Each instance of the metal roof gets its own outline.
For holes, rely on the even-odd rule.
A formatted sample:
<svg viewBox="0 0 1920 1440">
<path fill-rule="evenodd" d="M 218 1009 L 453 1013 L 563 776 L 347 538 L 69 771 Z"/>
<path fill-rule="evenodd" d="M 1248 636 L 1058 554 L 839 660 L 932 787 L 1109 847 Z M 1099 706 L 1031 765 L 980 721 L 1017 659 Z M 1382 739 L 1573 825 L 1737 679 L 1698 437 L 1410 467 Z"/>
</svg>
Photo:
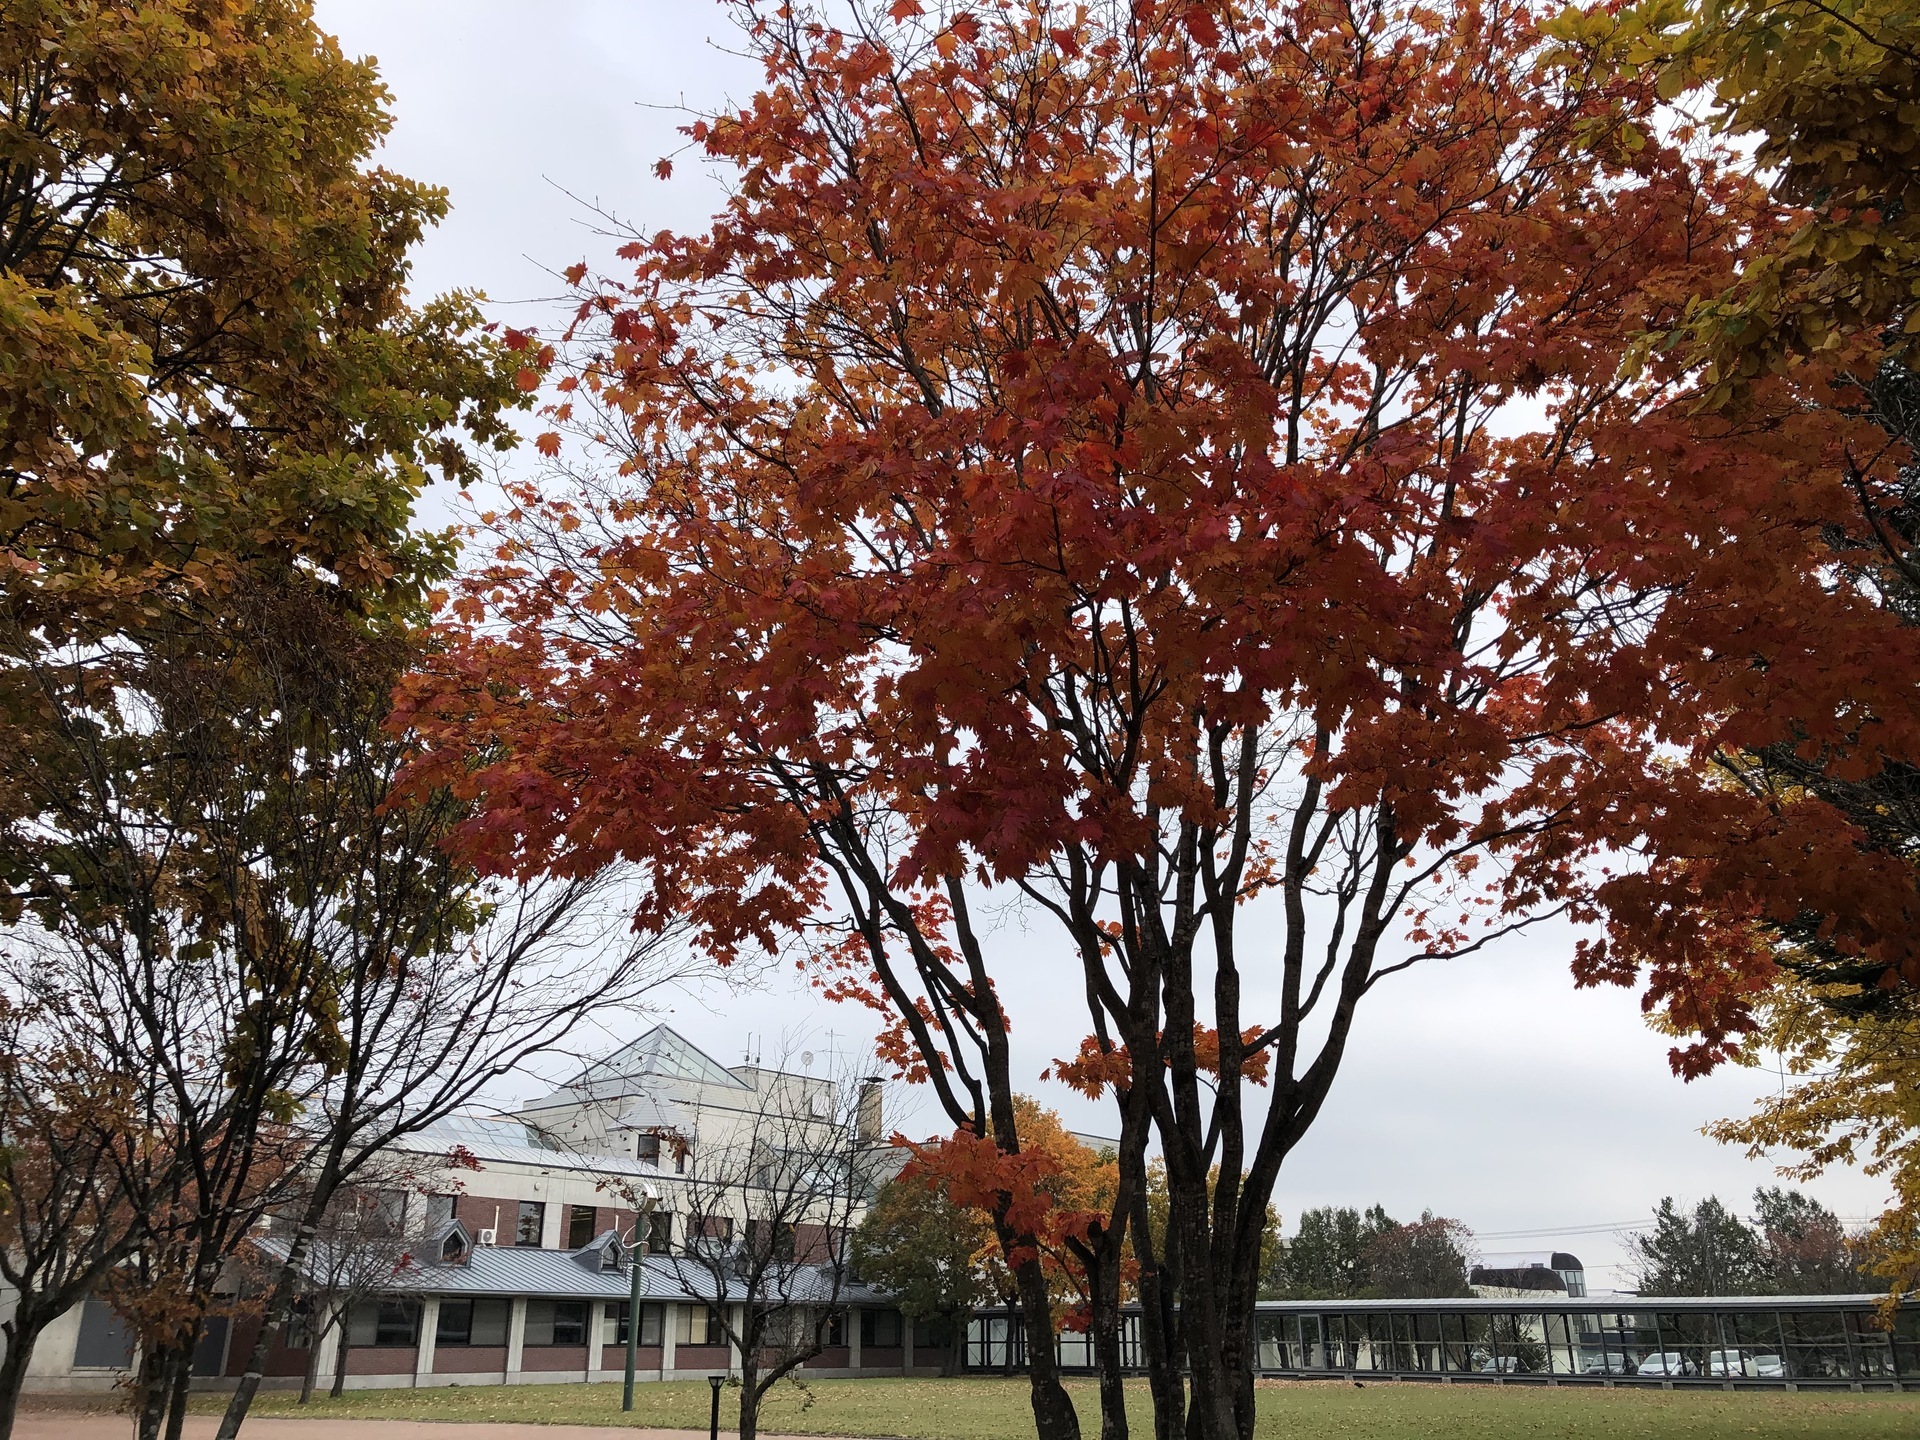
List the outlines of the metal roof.
<svg viewBox="0 0 1920 1440">
<path fill-rule="evenodd" d="M 731 1090 L 752 1090 L 748 1083 L 665 1024 L 660 1024 L 610 1055 L 587 1066 L 568 1086 L 534 1105 L 538 1106 L 583 1090 L 604 1091 L 611 1082 L 643 1078 L 668 1079 Z"/>
<path fill-rule="evenodd" d="M 573 1252 L 514 1247 L 479 1246 L 465 1264 L 420 1266 L 394 1278 L 393 1293 L 465 1296 L 516 1296 L 620 1300 L 630 1297 L 630 1279 L 626 1267 L 598 1271 L 579 1264 Z M 746 1299 L 744 1287 L 736 1281 L 723 1297 L 710 1271 L 703 1265 L 668 1256 L 647 1256 L 643 1262 L 643 1299 L 653 1301 L 695 1299 Z M 789 1270 L 783 1293 L 798 1301 L 825 1301 L 835 1293 L 831 1273 L 825 1265 L 798 1265 Z M 889 1298 L 884 1292 L 841 1278 L 837 1299 L 844 1303 L 883 1303 Z"/>
<path fill-rule="evenodd" d="M 1525 1298 L 1478 1298 L 1262 1300 L 1255 1303 L 1259 1315 L 1302 1314 L 1330 1315 L 1350 1314 L 1413 1313 L 1632 1314 L 1646 1311 L 1685 1312 L 1841 1310 L 1856 1311 L 1881 1304 L 1887 1297 L 1882 1294 L 1776 1296 L 1660 1297 L 1616 1293 L 1572 1298 L 1556 1291 Z M 995 1306 L 976 1309 L 975 1314 L 1015 1314 L 1010 1306 Z M 1122 1308 L 1129 1313 L 1139 1310 L 1136 1302 Z"/>
<path fill-rule="evenodd" d="M 452 1264 L 417 1262 L 396 1273 L 384 1288 L 390 1294 L 620 1300 L 629 1298 L 631 1281 L 625 1265 L 603 1270 L 589 1263 L 608 1240 L 610 1232 L 578 1251 L 509 1246 L 474 1246 L 465 1261 Z M 745 1286 L 734 1281 L 723 1296 L 707 1266 L 675 1256 L 644 1257 L 642 1298 L 649 1301 L 746 1299 Z M 778 1292 L 799 1303 L 824 1303 L 835 1296 L 832 1270 L 823 1264 L 800 1264 L 785 1268 Z M 835 1304 L 886 1304 L 892 1299 L 888 1293 L 841 1276 Z M 285 1255 L 286 1241 L 262 1236 L 254 1242 L 274 1259 Z"/>
<path fill-rule="evenodd" d="M 449 1152 L 458 1147 L 482 1161 L 660 1179 L 659 1165 L 642 1162 L 633 1156 L 576 1152 L 555 1147 L 531 1127 L 518 1120 L 496 1116 L 462 1113 L 440 1119 L 397 1141 L 397 1147 L 416 1153 Z"/>
<path fill-rule="evenodd" d="M 1593 1312 L 1771 1310 L 1854 1309 L 1883 1302 L 1885 1295 L 1744 1296 L 1690 1297 L 1643 1296 L 1620 1293 L 1571 1298 L 1558 1291 L 1545 1291 L 1537 1298 L 1344 1299 L 1259 1301 L 1256 1306 L 1258 1313 L 1505 1312 Z"/>
</svg>

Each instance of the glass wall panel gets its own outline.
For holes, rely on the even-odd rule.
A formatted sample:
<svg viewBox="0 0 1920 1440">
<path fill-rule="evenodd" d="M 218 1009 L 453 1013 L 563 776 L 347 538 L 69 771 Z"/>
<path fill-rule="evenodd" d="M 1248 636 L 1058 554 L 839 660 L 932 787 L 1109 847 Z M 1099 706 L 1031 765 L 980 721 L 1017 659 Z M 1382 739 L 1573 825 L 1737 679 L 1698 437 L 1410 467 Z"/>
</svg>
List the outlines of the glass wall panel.
<svg viewBox="0 0 1920 1440">
<path fill-rule="evenodd" d="M 1547 1370 L 1552 1374 L 1571 1375 L 1581 1373 L 1580 1357 L 1577 1350 L 1576 1337 L 1582 1317 L 1559 1314 L 1549 1314 L 1544 1317 L 1544 1343 L 1547 1359 Z"/>
<path fill-rule="evenodd" d="M 1880 1327 L 1877 1315 L 1855 1312 L 1844 1315 L 1856 1379 L 1885 1381 L 1897 1374 L 1889 1333 Z"/>
<path fill-rule="evenodd" d="M 1488 1373 L 1541 1373 L 1546 1371 L 1548 1360 L 1544 1339 L 1544 1317 L 1539 1314 L 1497 1314 L 1489 1317 L 1486 1342 L 1477 1357 L 1475 1368 Z"/>
<path fill-rule="evenodd" d="M 1896 1314 L 1890 1342 L 1897 1374 L 1904 1380 L 1920 1378 L 1920 1311 L 1907 1304 Z"/>
<path fill-rule="evenodd" d="M 1351 1368 L 1348 1353 L 1345 1317 L 1341 1315 L 1323 1315 L 1321 1319 L 1323 1344 L 1326 1368 L 1340 1370 Z"/>
<path fill-rule="evenodd" d="M 1491 1352 L 1486 1349 L 1490 1327 L 1488 1317 L 1483 1314 L 1468 1312 L 1447 1314 L 1442 1317 L 1443 1348 L 1442 1359 L 1444 1368 L 1452 1373 L 1476 1371 Z"/>
<path fill-rule="evenodd" d="M 1657 1321 L 1662 1348 L 1658 1355 L 1643 1356 L 1639 1371 L 1674 1378 L 1700 1376 L 1707 1373 L 1709 1351 L 1721 1349 L 1716 1318 L 1711 1312 L 1658 1312 Z"/>
<path fill-rule="evenodd" d="M 1415 1372 L 1419 1368 L 1414 1345 L 1414 1316 L 1405 1312 L 1398 1312 L 1389 1317 L 1391 1324 L 1391 1347 L 1390 1368 L 1397 1373 Z"/>
<path fill-rule="evenodd" d="M 1850 1367 L 1842 1314 L 1838 1312 L 1788 1312 L 1781 1316 L 1786 1345 L 1785 1354 L 1788 1377 L 1795 1380 L 1850 1379 Z"/>
<path fill-rule="evenodd" d="M 1298 1327 L 1297 1368 L 1318 1370 L 1329 1368 L 1329 1360 L 1326 1347 L 1323 1320 L 1319 1315 L 1301 1315 L 1296 1318 Z"/>
<path fill-rule="evenodd" d="M 1258 1370 L 1269 1371 L 1291 1368 L 1286 1352 L 1285 1322 L 1292 1317 L 1268 1314 L 1259 1316 L 1257 1320 L 1258 1349 L 1256 1363 Z"/>
<path fill-rule="evenodd" d="M 1440 1316 L 1431 1312 L 1417 1312 L 1413 1318 L 1416 1368 L 1423 1372 L 1438 1372 L 1441 1368 L 1442 1347 L 1441 1342 Z"/>
<path fill-rule="evenodd" d="M 1375 1313 L 1349 1316 L 1349 1325 L 1354 1338 L 1353 1368 L 1357 1370 L 1376 1371 L 1392 1370 L 1392 1315 Z"/>
<path fill-rule="evenodd" d="M 1774 1311 L 1729 1311 L 1717 1316 L 1721 1347 L 1709 1352 L 1706 1373 L 1711 1378 L 1729 1378 L 1785 1380 L 1785 1364 L 1781 1352 L 1780 1316 Z"/>
</svg>

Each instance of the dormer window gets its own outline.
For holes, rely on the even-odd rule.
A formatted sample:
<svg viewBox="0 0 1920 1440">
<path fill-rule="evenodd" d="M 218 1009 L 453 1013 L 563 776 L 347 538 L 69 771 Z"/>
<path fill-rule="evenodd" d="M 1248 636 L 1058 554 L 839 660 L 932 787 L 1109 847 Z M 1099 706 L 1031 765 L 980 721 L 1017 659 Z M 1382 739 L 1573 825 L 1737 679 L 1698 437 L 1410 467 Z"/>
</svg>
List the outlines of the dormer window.
<svg viewBox="0 0 1920 1440">
<path fill-rule="evenodd" d="M 642 1163 L 657 1167 L 660 1162 L 662 1141 L 658 1134 L 642 1134 L 637 1137 L 636 1146 L 636 1158 Z"/>
<path fill-rule="evenodd" d="M 469 1260 L 473 1244 L 472 1234 L 459 1221 L 447 1221 L 426 1237 L 425 1254 L 434 1258 L 437 1263 L 444 1265 L 465 1265 Z"/>
</svg>

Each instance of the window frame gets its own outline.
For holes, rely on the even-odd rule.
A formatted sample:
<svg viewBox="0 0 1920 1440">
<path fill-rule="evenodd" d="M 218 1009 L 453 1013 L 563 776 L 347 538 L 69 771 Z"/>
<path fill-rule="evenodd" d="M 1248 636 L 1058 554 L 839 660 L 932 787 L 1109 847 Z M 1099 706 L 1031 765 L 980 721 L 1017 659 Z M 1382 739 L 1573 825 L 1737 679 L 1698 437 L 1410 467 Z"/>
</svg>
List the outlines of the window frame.
<svg viewBox="0 0 1920 1440">
<path fill-rule="evenodd" d="M 564 1249 L 579 1250 L 590 1244 L 597 1234 L 598 1208 L 592 1205 L 569 1204 L 566 1213 L 566 1239 Z M 584 1219 L 585 1232 L 583 1237 L 580 1230 Z"/>
<path fill-rule="evenodd" d="M 546 1202 L 539 1200 L 521 1200 L 516 1218 L 514 1248 L 543 1248 Z M 529 1232 L 529 1219 L 533 1222 L 531 1227 L 532 1239 L 526 1238 Z"/>
</svg>

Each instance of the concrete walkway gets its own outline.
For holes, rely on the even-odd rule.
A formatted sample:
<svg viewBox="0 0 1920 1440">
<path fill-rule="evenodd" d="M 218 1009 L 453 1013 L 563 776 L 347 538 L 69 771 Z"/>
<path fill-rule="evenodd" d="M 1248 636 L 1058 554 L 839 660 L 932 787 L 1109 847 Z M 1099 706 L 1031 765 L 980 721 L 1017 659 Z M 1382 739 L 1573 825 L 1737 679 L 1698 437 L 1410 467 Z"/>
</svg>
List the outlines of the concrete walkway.
<svg viewBox="0 0 1920 1440">
<path fill-rule="evenodd" d="M 261 1416 L 248 1419 L 242 1434 L 250 1440 L 707 1440 L 707 1431 L 516 1423 L 415 1421 Z M 128 1416 L 94 1411 L 22 1408 L 14 1428 L 15 1440 L 130 1440 L 132 1425 Z M 208 1415 L 188 1415 L 182 1440 L 213 1440 L 219 1417 Z M 823 1440 L 819 1437 L 790 1437 L 762 1432 L 760 1440 Z"/>
</svg>

